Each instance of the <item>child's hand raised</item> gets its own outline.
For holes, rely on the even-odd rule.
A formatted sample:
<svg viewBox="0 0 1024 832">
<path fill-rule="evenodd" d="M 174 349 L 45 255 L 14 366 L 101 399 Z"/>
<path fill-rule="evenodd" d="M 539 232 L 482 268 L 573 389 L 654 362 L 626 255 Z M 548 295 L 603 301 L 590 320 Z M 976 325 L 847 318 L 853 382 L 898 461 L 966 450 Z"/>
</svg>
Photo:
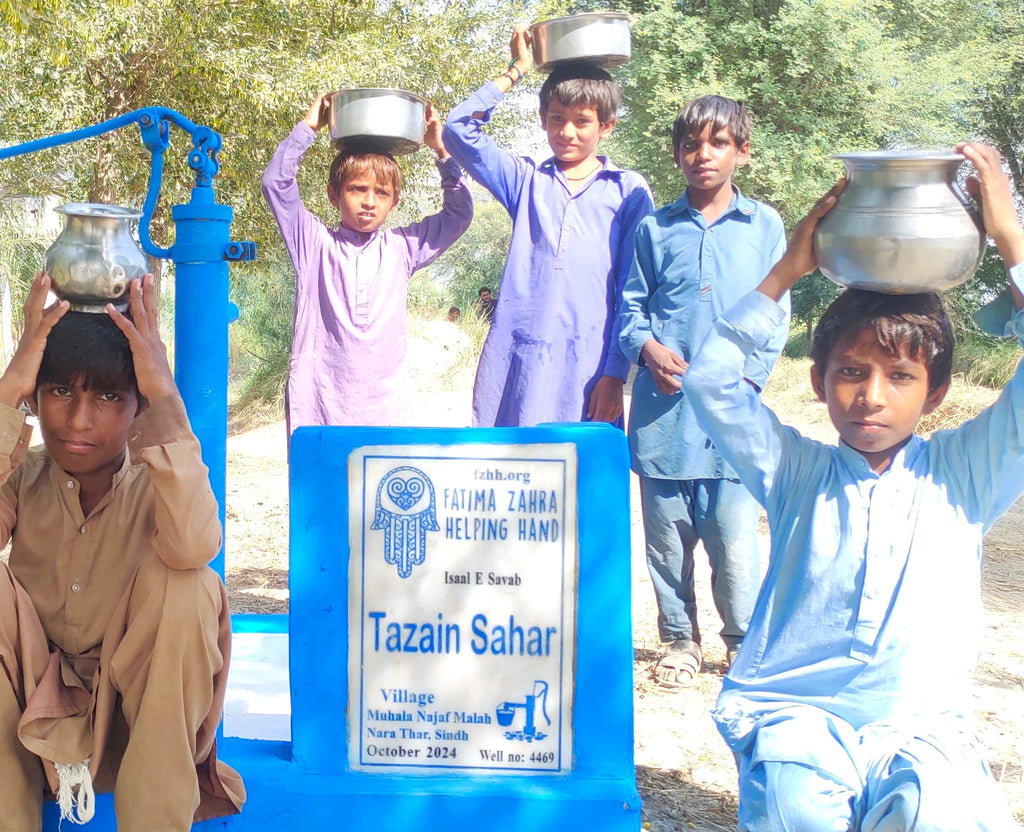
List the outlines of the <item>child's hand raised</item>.
<svg viewBox="0 0 1024 832">
<path fill-rule="evenodd" d="M 839 180 L 823 197 L 818 200 L 805 217 L 800 220 L 794 229 L 783 257 L 775 265 L 759 286 L 757 290 L 778 302 L 801 277 L 814 271 L 818 265 L 813 246 L 814 235 L 818 224 L 835 205 L 846 184 L 845 176 Z"/>
<path fill-rule="evenodd" d="M 39 272 L 35 275 L 24 305 L 24 327 L 16 352 L 0 380 L 0 402 L 16 408 L 25 400 L 33 398 L 35 392 L 37 377 L 49 333 L 70 307 L 68 301 L 60 300 L 44 310 L 45 301 L 51 286 L 51 278 Z"/>
<path fill-rule="evenodd" d="M 529 27 L 519 24 L 515 24 L 510 41 L 510 48 L 511 60 L 519 70 L 521 74 L 525 74 L 532 62 L 530 48 L 532 40 L 529 34 Z"/>
<path fill-rule="evenodd" d="M 146 274 L 142 279 L 131 281 L 129 306 L 131 319 L 116 310 L 112 304 L 106 305 L 106 311 L 126 337 L 131 349 L 138 388 L 141 395 L 151 401 L 176 392 L 176 387 L 167 357 L 166 348 L 160 337 L 158 313 L 159 307 L 153 274 Z"/>
<path fill-rule="evenodd" d="M 315 132 L 326 126 L 328 118 L 329 106 L 326 94 L 319 94 L 313 101 L 303 121 Z"/>
<path fill-rule="evenodd" d="M 440 160 L 446 159 L 450 156 L 445 147 L 442 136 L 443 126 L 443 122 L 437 113 L 432 103 L 428 103 L 426 111 L 426 123 L 424 135 L 424 144 L 435 152 Z"/>
<path fill-rule="evenodd" d="M 985 144 L 964 142 L 956 145 L 956 151 L 963 154 L 974 166 L 978 175 L 969 177 L 966 183 L 968 192 L 979 204 L 985 230 L 993 239 L 1008 268 L 1024 261 L 1024 232 L 1018 219 L 1008 179 L 1003 169 L 1002 157 L 996 149 Z"/>
</svg>

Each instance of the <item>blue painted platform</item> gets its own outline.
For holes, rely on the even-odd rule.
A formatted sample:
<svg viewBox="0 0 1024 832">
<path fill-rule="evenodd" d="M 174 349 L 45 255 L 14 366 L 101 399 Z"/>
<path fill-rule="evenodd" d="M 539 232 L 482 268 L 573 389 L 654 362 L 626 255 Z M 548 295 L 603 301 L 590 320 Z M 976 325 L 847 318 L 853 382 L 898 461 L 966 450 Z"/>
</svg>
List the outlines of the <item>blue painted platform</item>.
<svg viewBox="0 0 1024 832">
<path fill-rule="evenodd" d="M 628 454 L 624 434 L 608 425 L 561 425 L 522 429 L 475 429 L 301 428 L 294 434 L 291 448 L 289 679 L 279 672 L 273 681 L 289 685 L 291 741 L 224 737 L 218 755 L 243 775 L 249 796 L 242 815 L 197 824 L 193 830 L 307 830 L 345 826 L 385 828 L 390 832 L 444 832 L 476 828 L 497 832 L 532 830 L 635 832 L 640 829 L 640 806 L 633 763 L 633 717 Z M 348 592 L 347 458 L 359 446 L 415 444 L 575 443 L 578 454 L 578 560 L 575 698 L 573 705 L 574 759 L 569 772 L 546 774 L 404 774 L 349 771 L 347 747 Z M 240 649 L 245 632 L 281 636 L 281 617 L 239 616 L 235 621 L 238 637 L 229 694 L 240 691 L 235 702 L 265 702 L 248 709 L 228 706 L 227 728 L 242 717 L 276 717 L 279 731 L 283 714 L 258 714 L 259 710 L 279 710 L 280 696 L 260 687 L 261 674 L 273 673 L 257 654 Z M 84 828 L 89 832 L 115 831 L 111 795 L 101 795 L 95 820 Z M 55 805 L 46 806 L 44 831 L 57 830 Z"/>
</svg>

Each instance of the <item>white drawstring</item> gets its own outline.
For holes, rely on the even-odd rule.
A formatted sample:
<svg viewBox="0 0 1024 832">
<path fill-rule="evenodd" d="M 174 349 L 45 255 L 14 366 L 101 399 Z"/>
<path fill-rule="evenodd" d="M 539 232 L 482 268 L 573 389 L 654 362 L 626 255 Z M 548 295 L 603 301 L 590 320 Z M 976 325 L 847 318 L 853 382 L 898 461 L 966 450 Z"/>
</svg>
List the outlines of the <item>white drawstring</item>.
<svg viewBox="0 0 1024 832">
<path fill-rule="evenodd" d="M 89 760 L 74 764 L 55 763 L 59 784 L 57 799 L 60 810 L 60 821 L 67 820 L 79 825 L 87 824 L 94 817 L 95 805 L 95 795 L 91 775 L 89 771 Z"/>
</svg>

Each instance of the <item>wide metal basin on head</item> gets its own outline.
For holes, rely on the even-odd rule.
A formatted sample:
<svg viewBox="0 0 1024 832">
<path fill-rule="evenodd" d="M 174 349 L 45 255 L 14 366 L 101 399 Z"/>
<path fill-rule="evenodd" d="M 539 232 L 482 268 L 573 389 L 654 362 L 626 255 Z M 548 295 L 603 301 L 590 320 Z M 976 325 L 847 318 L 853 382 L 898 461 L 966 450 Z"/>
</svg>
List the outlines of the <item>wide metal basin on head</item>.
<svg viewBox="0 0 1024 832">
<path fill-rule="evenodd" d="M 70 203 L 54 209 L 65 216 L 64 229 L 45 253 L 44 270 L 51 278 L 54 293 L 69 302 L 73 311 L 104 312 L 107 302 L 123 311 L 128 306 L 128 288 L 131 280 L 143 278 L 148 269 L 147 259 L 132 234 L 131 226 L 142 214 L 138 211 L 118 206 L 95 203 Z"/>
<path fill-rule="evenodd" d="M 981 263 L 986 239 L 975 211 L 954 181 L 965 157 L 955 153 L 912 151 L 878 151 L 837 155 L 846 167 L 848 184 L 837 203 L 816 228 L 814 244 L 820 270 L 833 281 L 844 286 L 891 294 L 906 294 L 947 290 L 969 279 Z"/>
<path fill-rule="evenodd" d="M 584 62 L 604 67 L 613 67 L 626 63 L 631 58 L 631 42 L 629 26 L 630 17 L 626 14 L 611 12 L 596 12 L 546 20 L 535 24 L 531 29 L 533 60 L 538 71 L 549 71 L 562 64 Z"/>
<path fill-rule="evenodd" d="M 423 139 L 428 101 L 423 97 L 401 90 L 389 89 L 358 88 L 338 91 L 329 96 L 328 128 L 332 142 L 336 149 L 388 153 L 394 155 L 410 154 L 419 149 Z"/>
</svg>

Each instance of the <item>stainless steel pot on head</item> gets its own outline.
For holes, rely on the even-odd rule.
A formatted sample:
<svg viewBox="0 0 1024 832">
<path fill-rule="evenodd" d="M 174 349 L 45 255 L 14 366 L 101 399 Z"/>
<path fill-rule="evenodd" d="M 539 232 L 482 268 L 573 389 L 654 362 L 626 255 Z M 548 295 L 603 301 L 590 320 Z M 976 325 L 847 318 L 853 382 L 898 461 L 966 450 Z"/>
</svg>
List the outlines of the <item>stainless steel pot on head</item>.
<svg viewBox="0 0 1024 832">
<path fill-rule="evenodd" d="M 629 62 L 631 55 L 631 42 L 629 26 L 630 15 L 611 12 L 595 12 L 546 20 L 535 24 L 530 30 L 534 63 L 538 71 L 549 71 L 563 64 L 584 62 L 604 67 L 613 67 Z"/>
<path fill-rule="evenodd" d="M 846 167 L 848 184 L 835 206 L 818 225 L 813 242 L 820 269 L 829 278 L 843 286 L 891 294 L 903 294 L 939 291 L 954 287 L 970 278 L 979 266 L 986 244 L 980 221 L 954 179 L 965 158 L 957 153 L 913 151 L 880 151 L 837 155 Z"/>
<path fill-rule="evenodd" d="M 65 216 L 64 230 L 45 252 L 44 272 L 50 276 L 54 293 L 69 302 L 73 311 L 104 312 L 107 302 L 122 311 L 128 306 L 128 288 L 131 280 L 143 278 L 148 269 L 147 258 L 132 235 L 131 224 L 142 216 L 141 212 L 118 206 L 94 203 L 71 203 L 54 209 Z"/>
<path fill-rule="evenodd" d="M 395 89 L 358 88 L 338 91 L 329 96 L 328 127 L 333 145 L 339 150 L 361 150 L 401 155 L 416 152 L 422 143 L 425 127 L 427 100 L 421 96 Z"/>
</svg>

